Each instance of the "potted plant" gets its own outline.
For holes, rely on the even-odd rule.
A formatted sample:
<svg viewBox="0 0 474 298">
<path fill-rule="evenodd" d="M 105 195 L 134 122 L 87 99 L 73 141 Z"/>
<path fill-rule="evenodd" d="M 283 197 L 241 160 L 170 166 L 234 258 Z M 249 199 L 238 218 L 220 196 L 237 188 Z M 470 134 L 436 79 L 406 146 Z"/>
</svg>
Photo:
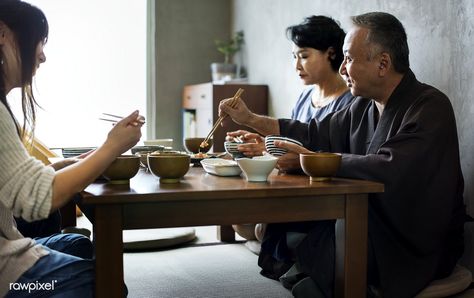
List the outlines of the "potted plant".
<svg viewBox="0 0 474 298">
<path fill-rule="evenodd" d="M 211 63 L 212 79 L 213 81 L 230 80 L 235 78 L 237 73 L 237 64 L 232 63 L 232 59 L 233 55 L 241 49 L 241 46 L 244 42 L 244 35 L 243 31 L 239 31 L 228 41 L 224 41 L 217 39 L 214 41 L 218 51 L 224 54 L 224 63 Z"/>
</svg>

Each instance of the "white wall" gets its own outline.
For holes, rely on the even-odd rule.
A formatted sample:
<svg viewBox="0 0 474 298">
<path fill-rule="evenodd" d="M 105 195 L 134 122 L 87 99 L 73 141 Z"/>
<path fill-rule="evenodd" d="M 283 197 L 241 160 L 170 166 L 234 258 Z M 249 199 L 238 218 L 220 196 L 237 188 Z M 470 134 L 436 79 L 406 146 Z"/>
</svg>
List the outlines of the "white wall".
<svg viewBox="0 0 474 298">
<path fill-rule="evenodd" d="M 37 72 L 35 94 L 37 100 L 44 110 L 38 113 L 36 136 L 50 147 L 87 146 L 96 146 L 102 143 L 111 127 L 110 123 L 98 121 L 101 111 L 124 116 L 138 108 L 145 114 L 146 92 L 146 1 L 120 0 L 29 0 L 28 2 L 38 6 L 46 15 L 50 28 L 49 39 L 45 49 L 47 60 Z M 12 105 L 19 106 L 18 93 L 9 99 Z"/>
</svg>

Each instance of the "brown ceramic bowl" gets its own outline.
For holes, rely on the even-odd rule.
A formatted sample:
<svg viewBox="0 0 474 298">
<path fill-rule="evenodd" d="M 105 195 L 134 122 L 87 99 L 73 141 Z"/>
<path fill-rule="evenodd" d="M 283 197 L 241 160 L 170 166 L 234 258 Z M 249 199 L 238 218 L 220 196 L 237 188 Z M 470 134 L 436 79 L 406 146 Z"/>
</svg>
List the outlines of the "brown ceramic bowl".
<svg viewBox="0 0 474 298">
<path fill-rule="evenodd" d="M 160 183 L 179 183 L 181 178 L 188 172 L 190 165 L 190 156 L 186 154 L 175 153 L 167 152 L 157 154 L 148 154 L 148 167 L 151 173 L 156 176 L 160 178 Z"/>
<path fill-rule="evenodd" d="M 129 183 L 129 179 L 130 179 L 136 175 L 139 169 L 140 163 L 140 157 L 133 155 L 121 155 L 116 158 L 114 162 L 104 171 L 103 176 L 109 180 L 110 180 L 110 183 L 117 184 L 122 184 Z"/>
<path fill-rule="evenodd" d="M 209 145 L 203 148 L 200 148 L 201 143 L 206 139 L 204 138 L 199 137 L 195 137 L 193 138 L 185 138 L 184 141 L 184 146 L 187 151 L 194 154 L 201 152 L 202 153 L 206 153 L 209 151 L 213 144 L 213 140 L 212 138 L 207 141 L 208 144 Z"/>
<path fill-rule="evenodd" d="M 336 153 L 320 152 L 315 153 L 308 153 L 300 154 L 300 161 L 302 168 L 306 175 L 310 176 L 310 181 L 326 181 L 331 179 L 335 175 L 339 168 L 341 161 L 341 154 Z"/>
</svg>

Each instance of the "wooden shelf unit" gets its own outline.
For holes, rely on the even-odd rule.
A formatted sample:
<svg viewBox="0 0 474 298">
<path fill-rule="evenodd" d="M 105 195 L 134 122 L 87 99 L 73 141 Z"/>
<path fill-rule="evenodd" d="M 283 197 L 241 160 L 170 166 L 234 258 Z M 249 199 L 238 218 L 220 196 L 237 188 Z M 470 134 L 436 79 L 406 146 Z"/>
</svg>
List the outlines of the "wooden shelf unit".
<svg viewBox="0 0 474 298">
<path fill-rule="evenodd" d="M 183 116 L 183 138 L 190 137 L 206 137 L 210 131 L 214 123 L 218 118 L 218 110 L 219 102 L 223 99 L 232 97 L 240 87 L 245 90 L 241 97 L 252 112 L 264 115 L 268 115 L 268 86 L 264 85 L 236 84 L 220 85 L 209 83 L 202 83 L 204 84 L 188 85 L 184 87 L 182 100 Z M 247 127 L 231 122 L 228 126 L 218 128 L 214 134 L 214 144 L 211 150 L 214 152 L 224 152 L 224 144 L 226 132 L 241 129 L 252 130 Z"/>
</svg>

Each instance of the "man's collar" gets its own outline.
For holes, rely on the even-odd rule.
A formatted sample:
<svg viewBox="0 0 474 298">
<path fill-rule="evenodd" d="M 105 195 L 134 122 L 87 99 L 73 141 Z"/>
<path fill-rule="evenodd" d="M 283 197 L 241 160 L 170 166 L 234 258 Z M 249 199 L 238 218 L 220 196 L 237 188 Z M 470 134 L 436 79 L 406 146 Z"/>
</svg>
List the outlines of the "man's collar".
<svg viewBox="0 0 474 298">
<path fill-rule="evenodd" d="M 404 101 L 409 99 L 410 97 L 409 96 L 405 96 L 412 88 L 417 82 L 417 80 L 415 74 L 409 69 L 403 76 L 400 82 L 394 90 L 390 96 L 385 107 L 385 110 L 393 106 L 397 106 L 403 102 Z"/>
</svg>

